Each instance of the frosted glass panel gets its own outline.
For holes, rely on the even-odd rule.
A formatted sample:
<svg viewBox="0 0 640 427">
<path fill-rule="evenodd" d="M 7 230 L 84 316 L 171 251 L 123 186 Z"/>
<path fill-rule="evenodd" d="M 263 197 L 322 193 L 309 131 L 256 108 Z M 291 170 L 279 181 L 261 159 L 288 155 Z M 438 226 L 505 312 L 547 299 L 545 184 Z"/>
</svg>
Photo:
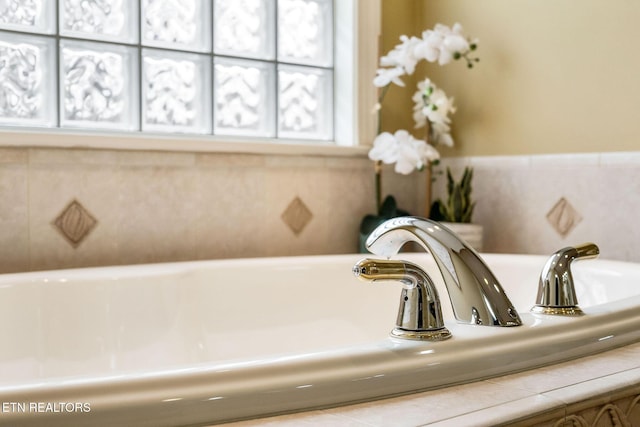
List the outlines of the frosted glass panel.
<svg viewBox="0 0 640 427">
<path fill-rule="evenodd" d="M 328 67 L 332 65 L 332 35 L 333 31 L 332 14 L 332 5 L 330 0 L 278 0 L 278 57 L 279 61 Z"/>
<path fill-rule="evenodd" d="M 51 0 L 0 0 L 0 28 L 31 32 L 44 33 L 50 34 L 55 32 L 55 27 L 54 23 L 55 19 L 55 2 Z"/>
<path fill-rule="evenodd" d="M 333 0 L 0 0 L 0 126 L 32 126 L 246 136 L 270 138 L 278 137 L 314 140 L 333 139 Z"/>
<path fill-rule="evenodd" d="M 232 135 L 245 135 L 271 137 L 275 135 L 275 109 L 273 105 L 275 97 L 275 68 L 273 64 L 264 62 L 235 60 L 216 58 L 214 70 L 214 133 Z"/>
<path fill-rule="evenodd" d="M 143 55 L 143 130 L 157 130 L 173 132 L 183 132 L 206 133 L 210 132 L 211 112 L 209 99 L 210 89 L 210 56 L 175 53 L 145 49 Z"/>
<path fill-rule="evenodd" d="M 60 42 L 61 94 L 61 125 L 66 126 L 94 127 L 130 130 L 138 129 L 138 97 L 136 93 L 137 57 L 136 49 L 98 43 L 86 43 L 63 40 Z"/>
<path fill-rule="evenodd" d="M 142 0 L 142 45 L 163 47 L 200 52 L 211 52 L 211 25 L 210 21 L 211 15 L 211 0 Z"/>
<path fill-rule="evenodd" d="M 236 56 L 242 56 L 260 59 L 275 59 L 275 0 L 215 0 L 214 7 L 214 49 L 215 53 Z"/>
<path fill-rule="evenodd" d="M 56 122 L 54 89 L 56 76 L 55 69 L 55 42 L 52 38 L 21 35 L 12 33 L 0 32 L 0 123 L 18 125 L 54 126 Z"/>
<path fill-rule="evenodd" d="M 132 43 L 137 43 L 137 17 L 138 9 L 137 2 L 128 0 L 59 0 L 60 32 L 63 35 L 102 40 L 127 42 Z"/>
<path fill-rule="evenodd" d="M 318 139 L 331 139 L 333 135 L 332 102 L 332 74 L 329 70 L 280 65 L 278 69 L 279 89 L 278 100 L 279 112 L 278 121 L 278 137 Z"/>
</svg>

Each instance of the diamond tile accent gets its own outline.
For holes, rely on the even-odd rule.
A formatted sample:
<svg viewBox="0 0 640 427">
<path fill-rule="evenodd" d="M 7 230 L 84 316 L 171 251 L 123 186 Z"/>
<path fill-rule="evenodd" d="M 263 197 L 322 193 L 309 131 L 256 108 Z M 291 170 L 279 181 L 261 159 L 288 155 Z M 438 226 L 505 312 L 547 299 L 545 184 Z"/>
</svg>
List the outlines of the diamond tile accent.
<svg viewBox="0 0 640 427">
<path fill-rule="evenodd" d="M 85 208 L 76 200 L 72 200 L 54 221 L 53 225 L 70 244 L 76 249 L 80 244 L 97 225 L 97 221 L 86 208 Z"/>
<path fill-rule="evenodd" d="M 547 214 L 547 219 L 552 226 L 562 237 L 566 237 L 582 220 L 583 218 L 567 200 L 563 196 Z"/>
<path fill-rule="evenodd" d="M 299 235 L 313 218 L 313 214 L 305 204 L 299 197 L 295 197 L 282 214 L 281 217 L 282 219 L 294 233 L 296 236 Z"/>
</svg>

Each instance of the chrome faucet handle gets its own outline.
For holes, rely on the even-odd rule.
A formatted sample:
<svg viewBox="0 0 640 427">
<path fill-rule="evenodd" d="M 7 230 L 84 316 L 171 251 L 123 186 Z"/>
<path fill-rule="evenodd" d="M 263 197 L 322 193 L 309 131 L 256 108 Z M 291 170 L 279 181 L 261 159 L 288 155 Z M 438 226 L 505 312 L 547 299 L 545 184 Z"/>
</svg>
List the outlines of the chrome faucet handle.
<svg viewBox="0 0 640 427">
<path fill-rule="evenodd" d="M 583 315 L 583 311 L 579 308 L 572 275 L 570 267 L 573 260 L 596 258 L 599 254 L 599 250 L 598 246 L 592 243 L 586 243 L 573 247 L 566 247 L 556 252 L 549 258 L 542 271 L 540 278 L 536 303 L 536 305 L 530 310 L 535 313 L 570 316 Z"/>
<path fill-rule="evenodd" d="M 428 274 L 415 264 L 403 261 L 363 259 L 354 265 L 353 270 L 354 275 L 364 281 L 376 282 L 381 281 L 400 281 L 404 286 L 401 296 L 399 309 L 395 328 L 390 333 L 391 337 L 416 340 L 438 341 L 447 339 L 451 337 L 451 333 L 444 325 L 439 296 L 434 284 Z"/>
</svg>

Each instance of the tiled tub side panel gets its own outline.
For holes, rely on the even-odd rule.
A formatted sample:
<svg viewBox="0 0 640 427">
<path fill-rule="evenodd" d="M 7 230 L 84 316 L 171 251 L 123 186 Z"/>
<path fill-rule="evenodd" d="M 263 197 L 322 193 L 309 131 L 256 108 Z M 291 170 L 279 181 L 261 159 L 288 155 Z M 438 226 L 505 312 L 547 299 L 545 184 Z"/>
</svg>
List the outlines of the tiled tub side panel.
<svg viewBox="0 0 640 427">
<path fill-rule="evenodd" d="M 365 157 L 308 157 L 276 155 L 150 152 L 72 149 L 0 148 L 0 193 L 2 200 L 0 211 L 0 273 L 34 270 L 223 258 L 346 253 L 357 251 L 359 222 L 365 214 L 374 213 L 375 205 L 373 163 Z M 396 177 L 385 171 L 384 192 L 394 194 L 408 211 L 416 211 L 420 205 L 420 176 Z"/>
<path fill-rule="evenodd" d="M 473 220 L 485 227 L 484 251 L 491 252 L 547 254 L 566 246 L 592 241 L 600 246 L 602 258 L 640 262 L 640 227 L 636 224 L 640 214 L 640 152 L 618 153 L 497 157 L 450 158 L 443 161 L 443 168 L 449 166 L 456 177 L 460 176 L 465 165 L 474 166 L 473 196 L 477 203 Z M 445 179 L 439 178 L 434 187 L 435 197 L 443 196 Z"/>
</svg>

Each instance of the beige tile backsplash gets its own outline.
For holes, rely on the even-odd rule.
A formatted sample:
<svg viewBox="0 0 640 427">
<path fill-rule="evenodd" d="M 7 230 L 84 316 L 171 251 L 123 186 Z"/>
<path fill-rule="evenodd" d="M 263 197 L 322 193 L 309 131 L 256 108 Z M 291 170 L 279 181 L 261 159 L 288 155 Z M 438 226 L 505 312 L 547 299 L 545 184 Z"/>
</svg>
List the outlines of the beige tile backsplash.
<svg viewBox="0 0 640 427">
<path fill-rule="evenodd" d="M 638 223 L 640 216 L 640 152 L 616 153 L 499 157 L 445 158 L 444 165 L 449 165 L 458 177 L 465 165 L 474 166 L 473 194 L 477 204 L 473 220 L 485 226 L 485 252 L 549 254 L 560 248 L 591 241 L 599 245 L 601 258 L 640 262 L 640 227 Z M 574 226 L 563 235 L 546 216 L 563 199 L 569 202 L 573 210 Z M 444 183 L 435 187 L 442 194 Z"/>
<path fill-rule="evenodd" d="M 373 165 L 369 159 L 352 157 L 307 157 L 275 155 L 148 152 L 78 149 L 0 148 L 0 272 L 15 272 L 33 270 L 223 258 L 343 253 L 354 252 L 357 247 L 358 229 L 361 218 L 374 210 Z M 54 222 L 74 199 L 98 221 L 89 234 L 74 246 L 56 228 Z M 281 217 L 296 197 L 300 199 L 312 214 L 307 224 L 296 234 Z M 390 171 L 386 189 L 406 201 L 408 210 L 414 203 L 412 177 L 395 178 Z"/>
<path fill-rule="evenodd" d="M 224 258 L 345 253 L 356 251 L 359 220 L 375 209 L 373 165 L 367 158 L 343 157 L 154 152 L 79 149 L 1 148 L 0 153 L 0 272 Z M 640 214 L 640 153 L 609 153 L 603 154 L 458 158 L 445 159 L 442 164 L 451 166 L 457 176 L 467 163 L 475 167 L 474 194 L 477 204 L 474 221 L 485 225 L 485 251 L 490 252 L 534 253 L 547 254 L 567 245 L 591 241 L 600 245 L 603 258 L 640 261 L 640 228 L 635 223 Z M 400 207 L 416 215 L 424 215 L 424 174 L 400 176 L 389 168 L 384 171 L 383 194 L 393 193 Z M 77 200 L 98 222 L 89 234 L 75 247 L 54 227 L 54 221 L 73 200 Z M 563 236 L 546 217 L 563 198 L 569 202 L 581 220 Z M 298 197 L 312 216 L 297 234 L 283 219 L 283 212 Z M 443 178 L 433 185 L 436 196 L 443 192 Z"/>
</svg>

